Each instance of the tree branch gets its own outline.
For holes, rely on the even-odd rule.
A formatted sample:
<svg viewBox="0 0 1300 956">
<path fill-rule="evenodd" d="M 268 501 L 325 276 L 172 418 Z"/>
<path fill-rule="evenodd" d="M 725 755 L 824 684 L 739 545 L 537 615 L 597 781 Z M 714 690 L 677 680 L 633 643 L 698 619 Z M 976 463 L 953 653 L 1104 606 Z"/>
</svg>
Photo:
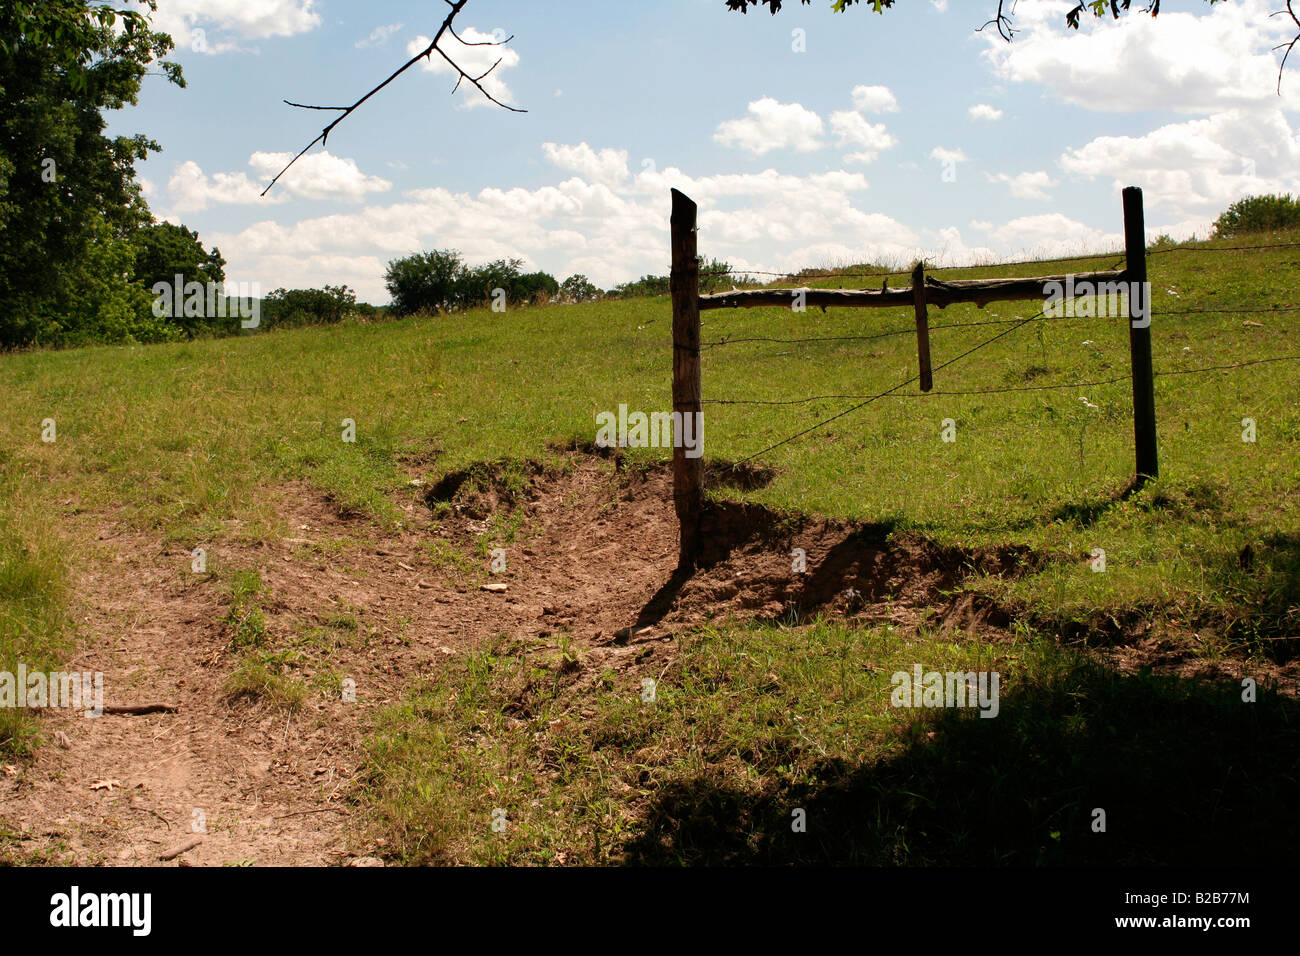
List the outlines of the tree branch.
<svg viewBox="0 0 1300 956">
<path fill-rule="evenodd" d="M 998 0 L 998 7 L 995 17 L 982 25 L 976 32 L 981 32 L 987 27 L 991 25 L 996 25 L 998 31 L 1004 40 L 1011 42 L 1015 32 L 1011 25 L 1011 19 L 1003 13 L 1003 4 L 1004 0 Z"/>
<path fill-rule="evenodd" d="M 510 106 L 495 98 L 479 82 L 485 78 L 500 64 L 500 60 L 478 77 L 471 76 L 440 47 L 439 43 L 445 33 L 451 33 L 453 37 L 466 46 L 504 45 L 512 40 L 513 36 L 503 41 L 482 41 L 470 43 L 460 40 L 453 28 L 453 21 L 466 5 L 469 0 L 444 0 L 451 9 L 439 27 L 433 39 L 426 48 L 413 56 L 384 80 L 351 105 L 346 107 L 314 106 L 283 101 L 292 107 L 315 110 L 338 111 L 342 114 L 324 127 L 319 135 L 295 155 L 285 167 L 279 171 L 260 195 L 265 196 L 280 178 L 304 155 L 318 143 L 326 144 L 331 131 L 368 100 L 421 60 L 431 58 L 432 52 L 437 51 L 456 72 L 458 77 L 453 93 L 458 89 L 462 81 L 468 80 L 491 102 L 509 111 L 523 113 L 527 110 Z"/>
<path fill-rule="evenodd" d="M 1290 16 L 1297 28 L 1297 35 L 1288 43 L 1278 45 L 1274 50 L 1280 49 L 1285 46 L 1286 50 L 1279 66 L 1277 91 L 1279 96 L 1281 95 L 1281 83 L 1285 64 L 1294 47 L 1300 42 L 1300 19 L 1293 7 L 1293 0 L 1287 0 L 1287 7 L 1285 11 L 1278 11 L 1270 15 L 1270 17 L 1282 15 L 1284 13 Z"/>
</svg>

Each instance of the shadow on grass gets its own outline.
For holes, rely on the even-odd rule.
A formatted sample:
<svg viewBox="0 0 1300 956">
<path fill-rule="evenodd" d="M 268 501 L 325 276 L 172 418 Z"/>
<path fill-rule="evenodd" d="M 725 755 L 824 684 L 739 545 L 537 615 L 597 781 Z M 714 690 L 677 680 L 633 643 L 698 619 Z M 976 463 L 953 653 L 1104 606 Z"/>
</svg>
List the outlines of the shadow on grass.
<svg viewBox="0 0 1300 956">
<path fill-rule="evenodd" d="M 1209 566 L 1208 581 L 1214 592 L 1222 597 L 1227 608 L 1224 632 L 1232 639 L 1259 651 L 1272 660 L 1282 663 L 1291 660 L 1300 649 L 1300 534 L 1275 533 L 1248 544 L 1239 551 L 1222 553 Z"/>
<path fill-rule="evenodd" d="M 702 864 L 1046 865 L 1113 864 L 1247 865 L 1264 862 L 1294 864 L 1300 831 L 1300 704 L 1261 690 L 1259 702 L 1244 703 L 1236 683 L 1202 684 L 1141 674 L 1128 677 L 1084 658 L 1030 685 L 1003 692 L 998 717 L 980 719 L 974 711 L 921 710 L 896 749 L 875 761 L 821 760 L 800 784 L 747 792 L 712 773 L 667 785 L 654 796 L 643 831 L 624 846 L 628 864 Z M 806 810 L 807 832 L 792 832 L 792 811 Z M 776 766 L 752 768 L 770 780 L 789 779 Z M 1093 832 L 1094 808 L 1105 810 L 1105 832 Z"/>
</svg>

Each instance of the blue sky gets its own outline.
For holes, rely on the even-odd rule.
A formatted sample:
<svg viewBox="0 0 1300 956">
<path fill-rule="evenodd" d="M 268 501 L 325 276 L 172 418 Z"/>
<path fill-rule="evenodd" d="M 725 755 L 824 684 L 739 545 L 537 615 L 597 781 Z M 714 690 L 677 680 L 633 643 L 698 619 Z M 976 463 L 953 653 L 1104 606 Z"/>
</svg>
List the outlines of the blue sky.
<svg viewBox="0 0 1300 956">
<path fill-rule="evenodd" d="M 905 264 L 919 255 L 950 264 L 1109 247 L 1120 241 L 1120 187 L 1143 186 L 1150 234 L 1201 235 L 1225 205 L 1245 194 L 1300 190 L 1300 147 L 1291 124 L 1300 105 L 1300 62 L 1276 94 L 1276 43 L 1289 36 L 1266 0 L 1166 2 L 1157 21 L 1141 14 L 1064 29 L 1068 0 L 1018 0 L 1014 43 L 975 30 L 997 5 L 993 0 L 906 0 L 882 17 L 860 7 L 835 15 L 826 0 L 740 16 L 719 1 L 471 0 L 456 24 L 466 38 L 514 35 L 489 89 L 528 113 L 506 113 L 468 89 L 451 96 L 452 75 L 414 68 L 365 105 L 261 198 L 258 194 L 285 158 L 314 138 L 327 114 L 291 109 L 280 100 L 332 105 L 353 102 L 432 36 L 447 7 L 431 0 L 160 0 L 156 24 L 172 33 L 190 86 L 182 91 L 150 76 L 137 106 L 111 116 L 113 133 L 146 132 L 164 148 L 138 168 L 155 215 L 192 227 L 226 256 L 228 281 L 257 281 L 263 289 L 347 283 L 369 302 L 385 302 L 382 273 L 389 259 L 429 248 L 458 248 L 471 263 L 513 255 L 560 278 L 581 271 L 602 287 L 668 268 L 668 189 L 676 185 L 700 202 L 700 251 L 746 268 L 772 270 L 865 261 Z M 487 50 L 444 46 L 471 67 Z"/>
</svg>

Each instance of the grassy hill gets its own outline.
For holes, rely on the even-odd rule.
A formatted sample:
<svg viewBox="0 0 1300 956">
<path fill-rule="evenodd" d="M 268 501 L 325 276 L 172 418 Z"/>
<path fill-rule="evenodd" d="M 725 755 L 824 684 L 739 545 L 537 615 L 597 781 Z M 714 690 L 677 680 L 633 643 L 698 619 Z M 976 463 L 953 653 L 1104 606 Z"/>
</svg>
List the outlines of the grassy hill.
<svg viewBox="0 0 1300 956">
<path fill-rule="evenodd" d="M 936 548 L 1009 549 L 1026 557 L 1015 574 L 974 567 L 957 585 L 1000 609 L 1000 636 L 941 633 L 927 620 L 900 627 L 838 613 L 766 623 L 729 617 L 679 630 L 658 709 L 645 709 L 620 677 L 594 686 L 558 678 L 582 667 L 582 654 L 505 632 L 375 719 L 364 783 L 356 792 L 394 859 L 533 862 L 672 861 L 1052 862 L 1232 859 L 1240 846 L 1294 847 L 1297 754 L 1294 658 L 1300 629 L 1300 409 L 1294 328 L 1297 308 L 1300 245 L 1235 252 L 1231 247 L 1297 242 L 1297 233 L 1159 249 L 1150 259 L 1161 479 L 1125 501 L 1133 454 L 1125 318 L 1037 320 L 936 373 L 933 395 L 905 389 L 751 461 L 771 479 L 711 492 L 796 522 L 814 515 Z M 284 536 L 282 490 L 299 482 L 323 493 L 372 540 L 426 526 L 412 517 L 428 487 L 483 462 L 505 462 L 505 483 L 527 484 L 526 460 L 559 469 L 594 438 L 598 411 L 670 409 L 670 302 L 657 298 L 284 331 L 186 344 L 6 354 L 0 365 L 0 669 L 65 662 L 77 642 L 77 568 L 93 560 L 95 523 L 108 520 L 184 549 Z M 737 463 L 916 373 L 909 310 L 705 312 L 703 335 L 703 352 L 704 399 L 798 404 L 705 404 L 706 458 Z M 888 674 L 914 665 L 986 667 L 992 653 L 1005 674 L 1000 720 L 890 708 Z M 935 365 L 991 338 L 1036 309 L 1011 303 L 930 311 Z M 488 545 L 529 533 L 503 503 L 447 568 L 474 583 Z M 939 278 L 1107 269 L 1118 256 L 937 272 Z M 41 726 L 12 710 L 0 715 L 0 739 L 12 757 L 29 756 Z M 1120 836 L 1104 846 L 1089 829 L 1095 806 L 1125 807 Z M 485 806 L 515 806 L 505 837 L 486 826 Z M 628 449 L 626 468 L 653 468 L 668 449 Z M 881 280 L 839 276 L 808 285 L 878 288 Z M 808 810 L 810 840 L 790 837 L 792 809 Z M 1260 702 L 1241 704 L 1241 677 L 1259 680 Z M 209 585 L 225 594 L 240 568 L 220 568 Z M 579 711 L 591 713 L 557 738 L 547 728 Z M 1216 826 L 1201 841 L 1187 834 L 1213 811 Z M 1255 420 L 1255 441 L 1243 441 L 1244 418 Z M 343 442 L 344 419 L 354 421 L 356 442 Z M 1104 548 L 1104 574 L 1087 559 Z M 58 438 L 41 441 L 47 418 Z"/>
</svg>

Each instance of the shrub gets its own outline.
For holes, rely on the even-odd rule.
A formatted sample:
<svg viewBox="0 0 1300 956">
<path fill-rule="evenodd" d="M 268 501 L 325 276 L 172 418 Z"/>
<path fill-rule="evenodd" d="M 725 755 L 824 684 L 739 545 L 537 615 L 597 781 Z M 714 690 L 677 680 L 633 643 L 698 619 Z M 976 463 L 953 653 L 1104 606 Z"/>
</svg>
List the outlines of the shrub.
<svg viewBox="0 0 1300 956">
<path fill-rule="evenodd" d="M 1214 237 L 1229 238 L 1241 234 L 1271 231 L 1280 229 L 1300 227 L 1300 203 L 1289 195 L 1270 195 L 1246 197 L 1232 204 L 1214 223 Z"/>
</svg>

